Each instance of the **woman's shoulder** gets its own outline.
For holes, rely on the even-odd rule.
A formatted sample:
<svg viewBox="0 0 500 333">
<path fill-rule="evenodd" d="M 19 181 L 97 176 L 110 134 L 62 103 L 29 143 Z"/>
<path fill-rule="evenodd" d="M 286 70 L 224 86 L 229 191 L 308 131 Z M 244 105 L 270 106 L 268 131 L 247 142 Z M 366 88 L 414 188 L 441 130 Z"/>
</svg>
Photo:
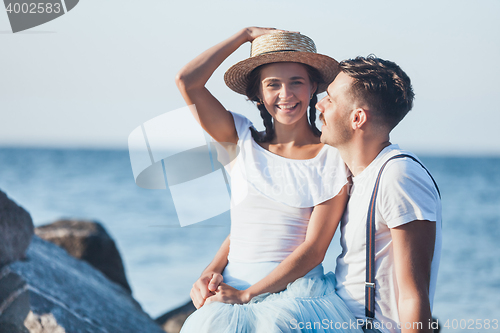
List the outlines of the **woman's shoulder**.
<svg viewBox="0 0 500 333">
<path fill-rule="evenodd" d="M 232 115 L 237 133 L 240 140 L 247 136 L 250 132 L 250 128 L 253 127 L 253 124 L 248 118 L 241 114 L 231 111 L 227 111 Z"/>
</svg>

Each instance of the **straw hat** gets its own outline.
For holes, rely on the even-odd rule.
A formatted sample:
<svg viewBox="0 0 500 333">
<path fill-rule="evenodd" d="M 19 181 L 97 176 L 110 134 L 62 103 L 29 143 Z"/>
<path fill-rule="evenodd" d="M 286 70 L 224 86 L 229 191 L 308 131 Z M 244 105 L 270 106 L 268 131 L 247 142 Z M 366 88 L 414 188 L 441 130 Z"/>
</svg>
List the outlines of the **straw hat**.
<svg viewBox="0 0 500 333">
<path fill-rule="evenodd" d="M 240 94 L 245 95 L 248 82 L 248 76 L 256 67 L 266 64 L 280 62 L 295 62 L 305 64 L 317 69 L 321 75 L 324 82 L 318 86 L 318 93 L 325 92 L 330 82 L 331 83 L 339 71 L 338 62 L 332 58 L 316 52 L 316 47 L 312 39 L 304 35 L 298 33 L 282 32 L 276 32 L 263 35 L 254 39 L 251 45 L 251 53 L 250 58 L 239 62 L 227 70 L 224 76 L 224 80 L 228 87 Z"/>
</svg>

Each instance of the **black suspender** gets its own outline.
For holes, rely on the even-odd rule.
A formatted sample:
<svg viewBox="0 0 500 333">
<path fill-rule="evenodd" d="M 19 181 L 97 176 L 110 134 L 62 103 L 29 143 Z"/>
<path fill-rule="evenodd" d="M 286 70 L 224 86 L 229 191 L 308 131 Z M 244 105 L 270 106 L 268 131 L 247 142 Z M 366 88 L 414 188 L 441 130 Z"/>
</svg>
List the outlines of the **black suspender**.
<svg viewBox="0 0 500 333">
<path fill-rule="evenodd" d="M 375 206 L 380 180 L 383 171 L 388 162 L 396 158 L 409 157 L 423 167 L 432 180 L 438 192 L 439 196 L 441 196 L 437 184 L 432 176 L 422 163 L 412 156 L 405 154 L 399 154 L 388 159 L 382 166 L 378 174 L 370 201 L 367 218 L 366 229 L 366 265 L 365 300 L 365 315 L 367 318 L 367 322 L 372 322 L 375 317 L 375 214 Z"/>
</svg>

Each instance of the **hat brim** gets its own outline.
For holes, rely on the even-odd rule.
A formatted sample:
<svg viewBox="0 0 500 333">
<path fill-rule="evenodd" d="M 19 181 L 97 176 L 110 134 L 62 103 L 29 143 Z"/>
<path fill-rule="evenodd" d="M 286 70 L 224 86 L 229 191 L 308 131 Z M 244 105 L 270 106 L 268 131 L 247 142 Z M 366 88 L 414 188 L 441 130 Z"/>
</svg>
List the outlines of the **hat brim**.
<svg viewBox="0 0 500 333">
<path fill-rule="evenodd" d="M 290 51 L 280 51 L 260 55 L 246 59 L 237 63 L 228 69 L 224 75 L 224 79 L 227 86 L 234 91 L 240 94 L 246 95 L 246 88 L 248 84 L 248 76 L 254 69 L 262 65 L 266 64 L 284 62 L 294 62 L 308 65 L 318 70 L 322 77 L 323 82 L 318 85 L 317 93 L 325 92 L 329 84 L 333 81 L 340 70 L 338 62 L 334 59 L 328 56 L 320 54 L 308 52 Z"/>
</svg>

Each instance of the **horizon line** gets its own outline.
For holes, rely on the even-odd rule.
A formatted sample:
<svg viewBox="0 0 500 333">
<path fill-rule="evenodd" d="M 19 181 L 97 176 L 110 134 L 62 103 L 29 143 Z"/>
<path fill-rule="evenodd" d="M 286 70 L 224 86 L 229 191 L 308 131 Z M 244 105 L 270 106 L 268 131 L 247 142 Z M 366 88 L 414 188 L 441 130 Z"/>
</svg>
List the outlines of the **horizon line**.
<svg viewBox="0 0 500 333">
<path fill-rule="evenodd" d="M 125 145 L 79 145 L 75 144 L 63 145 L 47 145 L 25 144 L 8 144 L 0 143 L 0 150 L 7 150 L 9 149 L 14 150 L 52 150 L 79 151 L 119 151 L 128 152 L 129 148 Z M 438 149 L 433 150 L 417 149 L 408 149 L 417 155 L 429 157 L 444 157 L 487 158 L 500 158 L 500 151 L 481 151 L 475 150 L 471 151 L 467 150 L 453 150 L 447 149 L 445 152 Z"/>
</svg>

